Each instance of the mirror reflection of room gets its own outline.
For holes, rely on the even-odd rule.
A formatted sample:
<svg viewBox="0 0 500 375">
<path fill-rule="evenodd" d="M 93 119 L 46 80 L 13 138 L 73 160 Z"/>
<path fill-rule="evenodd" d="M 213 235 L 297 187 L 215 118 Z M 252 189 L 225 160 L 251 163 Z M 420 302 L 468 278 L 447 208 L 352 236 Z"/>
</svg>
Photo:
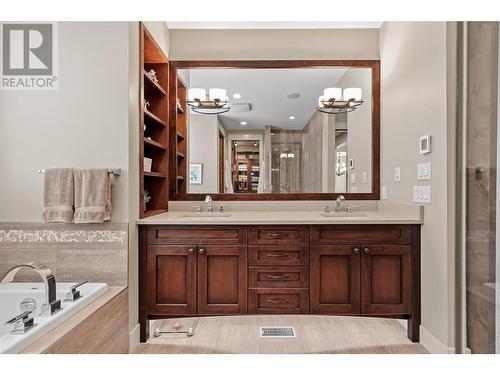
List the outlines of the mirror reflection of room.
<svg viewBox="0 0 500 375">
<path fill-rule="evenodd" d="M 191 104 L 188 116 L 188 164 L 190 180 L 187 193 L 225 193 L 229 194 L 292 193 L 371 193 L 371 159 L 372 155 L 371 134 L 371 68 L 249 69 L 203 68 L 199 69 L 181 69 L 178 73 L 188 88 L 188 100 Z M 360 102 L 349 102 L 351 96 Z M 346 103 L 353 106 L 344 111 Z"/>
</svg>

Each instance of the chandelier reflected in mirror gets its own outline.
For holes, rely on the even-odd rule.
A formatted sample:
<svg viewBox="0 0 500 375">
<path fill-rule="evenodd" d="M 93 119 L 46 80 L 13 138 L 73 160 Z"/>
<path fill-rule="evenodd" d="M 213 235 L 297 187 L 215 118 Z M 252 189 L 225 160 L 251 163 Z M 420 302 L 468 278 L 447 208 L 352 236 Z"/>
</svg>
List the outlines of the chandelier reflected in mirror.
<svg viewBox="0 0 500 375">
<path fill-rule="evenodd" d="M 319 96 L 317 110 L 320 112 L 330 114 L 339 114 L 348 113 L 353 111 L 364 102 L 362 99 L 362 92 L 361 88 L 347 88 L 343 90 L 337 87 L 333 87 L 324 89 L 323 96 Z"/>
<path fill-rule="evenodd" d="M 192 110 L 194 112 L 202 114 L 213 114 L 215 115 L 224 113 L 230 110 L 229 100 L 225 89 L 217 88 L 210 88 L 207 96 L 206 90 L 202 88 L 192 88 L 188 90 L 187 103 Z"/>
</svg>

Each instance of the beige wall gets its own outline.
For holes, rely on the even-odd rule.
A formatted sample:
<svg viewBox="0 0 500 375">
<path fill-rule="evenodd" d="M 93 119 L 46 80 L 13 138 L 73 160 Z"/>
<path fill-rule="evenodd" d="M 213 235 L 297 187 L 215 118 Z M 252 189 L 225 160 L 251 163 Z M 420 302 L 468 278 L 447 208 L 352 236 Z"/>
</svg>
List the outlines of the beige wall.
<svg viewBox="0 0 500 375">
<path fill-rule="evenodd" d="M 267 60 L 288 59 L 379 59 L 378 41 L 379 35 L 379 29 L 331 29 L 275 30 L 245 30 L 241 29 L 225 30 L 204 30 L 176 29 L 170 31 L 170 59 L 175 60 L 242 60 L 263 59 Z"/>
<path fill-rule="evenodd" d="M 188 193 L 214 193 L 218 192 L 218 140 L 219 126 L 217 116 L 197 115 L 193 114 L 190 116 L 189 129 L 189 154 L 188 163 L 202 163 L 202 184 L 189 184 Z"/>
<path fill-rule="evenodd" d="M 122 175 L 114 181 L 112 190 L 113 222 L 128 222 L 128 137 L 127 128 L 129 111 L 128 104 L 128 87 L 129 51 L 128 24 L 124 22 L 60 22 L 58 26 L 59 54 L 59 89 L 52 91 L 0 91 L 0 221 L 41 221 L 43 177 L 36 170 L 54 167 L 99 167 L 122 168 Z"/>
<path fill-rule="evenodd" d="M 412 190 L 414 185 L 432 185 L 432 204 L 425 205 L 425 222 L 422 228 L 422 343 L 433 346 L 434 350 L 447 351 L 454 347 L 454 332 L 453 328 L 454 306 L 449 296 L 454 294 L 454 289 L 450 282 L 454 267 L 449 251 L 452 245 L 447 236 L 448 221 L 455 218 L 446 216 L 449 205 L 447 200 L 448 186 L 448 177 L 447 166 L 452 167 L 448 154 L 447 123 L 447 63 L 447 26 L 445 22 L 385 22 L 380 33 L 381 78 L 381 184 L 387 186 L 389 201 L 404 203 L 412 203 Z M 417 181 L 416 174 L 417 163 L 432 161 L 432 181 Z M 432 154 L 420 155 L 418 147 L 419 137 L 428 134 L 432 135 Z M 401 182 L 393 182 L 393 171 L 396 166 L 401 167 Z"/>
</svg>

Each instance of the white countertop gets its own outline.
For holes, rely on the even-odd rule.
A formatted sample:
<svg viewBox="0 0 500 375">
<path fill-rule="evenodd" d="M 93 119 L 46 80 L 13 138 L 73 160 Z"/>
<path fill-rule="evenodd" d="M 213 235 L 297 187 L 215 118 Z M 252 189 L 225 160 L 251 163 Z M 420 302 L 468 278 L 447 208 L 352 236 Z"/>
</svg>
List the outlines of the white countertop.
<svg viewBox="0 0 500 375">
<path fill-rule="evenodd" d="M 247 225 L 266 224 L 270 225 L 289 224 L 409 224 L 423 224 L 423 206 L 408 205 L 408 207 L 396 207 L 392 206 L 378 206 L 374 211 L 364 210 L 356 210 L 352 213 L 367 215 L 362 217 L 325 217 L 321 215 L 322 211 L 292 210 L 226 210 L 225 214 L 230 216 L 219 217 L 209 216 L 205 213 L 201 214 L 196 214 L 192 211 L 170 211 L 143 219 L 137 221 L 137 225 Z"/>
</svg>

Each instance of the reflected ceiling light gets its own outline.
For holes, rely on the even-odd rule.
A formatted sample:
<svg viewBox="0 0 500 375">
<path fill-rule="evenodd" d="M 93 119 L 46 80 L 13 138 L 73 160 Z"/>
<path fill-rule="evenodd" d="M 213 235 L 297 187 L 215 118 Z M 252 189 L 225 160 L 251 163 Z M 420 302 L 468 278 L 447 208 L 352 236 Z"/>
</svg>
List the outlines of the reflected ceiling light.
<svg viewBox="0 0 500 375">
<path fill-rule="evenodd" d="M 233 98 L 237 99 L 241 99 L 241 97 L 242 97 L 240 93 L 234 93 L 233 96 Z"/>
<path fill-rule="evenodd" d="M 298 99 L 301 95 L 300 93 L 292 92 L 294 93 L 289 93 L 286 97 L 289 99 Z"/>
<path fill-rule="evenodd" d="M 244 126 L 248 124 L 247 123 L 246 121 L 241 121 L 240 124 Z"/>
<path fill-rule="evenodd" d="M 289 116 L 289 120 L 295 120 L 295 116 L 291 115 L 293 116 Z"/>
<path fill-rule="evenodd" d="M 254 142 L 253 146 L 254 144 L 254 146 L 258 146 L 257 142 Z"/>
<path fill-rule="evenodd" d="M 189 88 L 188 93 L 187 104 L 191 107 L 192 111 L 201 114 L 219 114 L 227 112 L 230 110 L 229 100 L 225 89 L 217 88 L 209 88 L 208 97 L 205 89 L 201 88 Z"/>
<path fill-rule="evenodd" d="M 338 114 L 351 112 L 355 110 L 357 106 L 363 104 L 361 88 L 345 88 L 342 92 L 342 88 L 333 87 L 324 89 L 323 95 L 319 97 L 317 110 L 323 113 L 332 114 Z"/>
</svg>

